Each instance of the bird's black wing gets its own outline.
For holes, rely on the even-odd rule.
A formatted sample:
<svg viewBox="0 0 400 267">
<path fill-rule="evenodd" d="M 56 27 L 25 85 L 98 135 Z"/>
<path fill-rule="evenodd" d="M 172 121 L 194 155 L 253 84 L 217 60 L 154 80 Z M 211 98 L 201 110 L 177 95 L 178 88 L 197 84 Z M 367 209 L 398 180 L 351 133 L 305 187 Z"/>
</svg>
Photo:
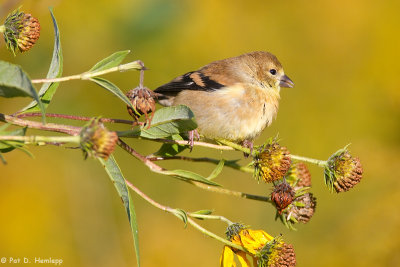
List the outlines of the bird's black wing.
<svg viewBox="0 0 400 267">
<path fill-rule="evenodd" d="M 154 90 L 154 92 L 159 93 L 164 95 L 173 96 L 177 95 L 180 92 L 184 90 L 194 90 L 209 91 L 213 91 L 221 88 L 225 86 L 225 85 L 219 83 L 213 80 L 208 76 L 205 75 L 199 71 L 192 71 L 180 76 L 176 78 L 170 82 L 161 86 Z"/>
</svg>

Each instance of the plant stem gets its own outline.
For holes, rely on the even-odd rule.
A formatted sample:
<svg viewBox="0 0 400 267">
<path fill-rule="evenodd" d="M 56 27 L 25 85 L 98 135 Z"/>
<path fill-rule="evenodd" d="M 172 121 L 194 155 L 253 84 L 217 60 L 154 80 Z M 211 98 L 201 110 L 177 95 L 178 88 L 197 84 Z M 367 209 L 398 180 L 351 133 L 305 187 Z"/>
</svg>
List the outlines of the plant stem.
<svg viewBox="0 0 400 267">
<path fill-rule="evenodd" d="M 236 150 L 241 151 L 249 155 L 251 154 L 251 150 L 248 148 L 242 146 L 238 144 L 228 140 L 222 139 L 217 139 L 217 141 Z"/>
<path fill-rule="evenodd" d="M 327 161 L 320 160 L 306 157 L 295 155 L 290 155 L 292 159 L 298 160 L 301 161 L 307 162 L 318 165 L 318 166 L 322 167 L 326 167 L 327 165 Z"/>
<path fill-rule="evenodd" d="M 145 157 L 148 159 L 152 161 L 173 160 L 183 160 L 193 162 L 209 162 L 214 164 L 218 164 L 221 160 L 210 158 L 205 157 L 199 158 L 195 158 L 183 156 L 162 157 L 158 157 L 157 156 L 153 157 Z M 234 161 L 225 161 L 224 165 L 231 168 L 245 172 L 249 173 L 253 173 L 254 169 L 238 165 L 239 164 L 234 163 Z"/>
<path fill-rule="evenodd" d="M 0 136 L 0 141 L 20 141 L 25 143 L 26 144 L 32 144 L 51 143 L 72 143 L 79 144 L 80 142 L 80 136 Z"/>
<path fill-rule="evenodd" d="M 85 121 L 89 121 L 95 118 L 92 117 L 80 116 L 79 116 L 63 114 L 50 113 L 46 113 L 46 117 L 60 118 L 67 119 Z M 105 123 L 117 123 L 133 125 L 137 122 L 134 121 L 120 119 L 104 118 L 100 118 L 99 121 Z M 24 113 L 16 115 L 16 117 L 20 118 L 29 117 L 34 117 L 41 116 L 41 113 L 37 112 L 34 112 L 30 113 Z"/>
<path fill-rule="evenodd" d="M 65 133 L 71 135 L 77 135 L 81 132 L 81 127 L 51 123 L 41 124 L 43 123 L 38 122 L 20 119 L 16 117 L 7 115 L 0 113 L 0 121 L 9 123 L 15 125 L 36 129 L 55 132 Z"/>
<path fill-rule="evenodd" d="M 267 202 L 271 202 L 269 197 L 262 196 L 249 194 L 241 192 L 213 186 L 211 186 L 198 182 L 194 181 L 190 181 L 191 184 L 202 189 L 213 192 L 218 193 L 229 195 L 242 198 L 255 200 Z M 164 174 L 167 170 L 156 164 L 149 159 L 142 155 L 136 151 L 131 147 L 124 142 L 119 138 L 117 144 L 122 148 L 135 157 L 141 161 L 152 171 L 157 173 Z"/>
<path fill-rule="evenodd" d="M 218 215 L 214 215 L 200 214 L 192 213 L 188 213 L 186 214 L 194 218 L 201 219 L 211 219 L 220 220 L 227 223 L 229 225 L 233 224 L 233 222 L 226 218 L 226 217 Z"/>
<path fill-rule="evenodd" d="M 192 219 L 188 217 L 187 220 L 188 223 L 201 232 L 219 241 L 220 241 L 229 246 L 240 250 L 246 252 L 247 252 L 243 247 L 233 243 L 209 231 L 198 224 Z M 148 196 L 136 187 L 131 183 L 129 181 L 125 180 L 128 187 L 149 203 L 155 207 L 167 212 L 171 213 L 175 215 L 176 213 L 176 209 L 171 208 L 167 206 L 165 206 L 155 201 Z M 190 216 L 190 213 L 187 214 Z"/>
<path fill-rule="evenodd" d="M 89 71 L 81 74 L 63 77 L 50 79 L 35 79 L 30 81 L 33 83 L 39 83 L 56 82 L 60 82 L 79 79 L 82 80 L 88 80 L 94 77 L 100 76 L 109 73 L 119 71 L 124 71 L 132 69 L 136 69 L 140 70 L 144 67 L 143 63 L 139 60 L 132 62 L 114 67 L 107 69 L 93 72 Z"/>
<path fill-rule="evenodd" d="M 210 143 L 197 141 L 194 141 L 193 145 L 196 146 L 200 146 L 214 149 L 221 150 L 229 150 L 231 151 L 235 149 L 229 146 L 224 146 Z M 160 139 L 146 139 L 146 140 L 158 142 L 175 144 L 184 145 L 185 145 L 189 146 L 188 141 L 184 140 L 178 140 Z"/>
</svg>

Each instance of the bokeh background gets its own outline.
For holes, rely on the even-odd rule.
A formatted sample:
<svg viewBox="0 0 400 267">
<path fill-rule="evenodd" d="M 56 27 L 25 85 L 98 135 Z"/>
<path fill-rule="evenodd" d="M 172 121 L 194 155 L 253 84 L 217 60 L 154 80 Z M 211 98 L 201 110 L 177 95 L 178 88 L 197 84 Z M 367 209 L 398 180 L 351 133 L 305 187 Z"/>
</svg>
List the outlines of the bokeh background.
<svg viewBox="0 0 400 267">
<path fill-rule="evenodd" d="M 64 75 L 78 74 L 87 70 L 96 62 L 116 51 L 130 49 L 129 62 L 140 58 L 150 70 L 145 73 L 145 84 L 153 89 L 177 76 L 212 61 L 256 50 L 266 50 L 276 54 L 296 85 L 294 89 L 283 89 L 280 109 L 277 119 L 255 143 L 260 144 L 269 137 L 277 134 L 292 153 L 326 160 L 333 152 L 349 143 L 352 154 L 360 157 L 364 168 L 363 181 L 348 193 L 332 194 L 325 187 L 321 168 L 310 166 L 313 177 L 313 191 L 318 200 L 317 210 L 309 224 L 298 226 L 298 231 L 289 231 L 278 221 L 274 220 L 275 212 L 273 207 L 264 203 L 205 192 L 188 184 L 153 173 L 121 149 L 117 149 L 115 155 L 126 177 L 150 196 L 162 204 L 187 210 L 213 209 L 215 213 L 266 231 L 273 235 L 283 234 L 286 241 L 294 245 L 299 266 L 400 266 L 399 166 L 400 162 L 400 88 L 399 84 L 400 36 L 399 1 L 347 0 L 303 1 L 230 1 L 136 0 L 92 1 L 64 0 L 4 1 L 0 3 L 0 16 L 3 21 L 8 12 L 22 4 L 24 10 L 39 18 L 43 29 L 38 43 L 29 53 L 12 56 L 0 40 L 0 59 L 21 65 L 34 78 L 44 78 L 50 62 L 54 35 L 48 7 L 52 5 L 60 28 L 64 58 Z M 49 146 L 30 148 L 34 159 L 18 150 L 5 155 L 8 165 L 0 165 L 0 257 L 24 257 L 61 258 L 64 266 L 136 266 L 136 260 L 128 221 L 120 200 L 105 172 L 95 159 L 84 160 L 80 151 Z M 218 266 L 222 244 L 183 224 L 175 217 L 154 208 L 133 193 L 139 228 L 142 266 Z M 129 119 L 125 105 L 112 95 L 94 84 L 83 81 L 72 81 L 61 84 L 47 112 Z M 225 169 L 217 181 L 228 188 L 259 194 L 269 194 L 270 186 L 258 184 L 249 175 Z M 138 72 L 130 71 L 105 76 L 125 91 L 138 85 Z M 12 114 L 31 101 L 26 98 L 0 99 L 0 113 Z M 182 168 L 208 175 L 214 166 L 196 163 L 167 162 L 161 164 L 168 168 Z M 218 158 L 242 158 L 239 152 L 223 153 L 196 147 L 190 156 L 212 156 Z M 157 150 L 160 144 L 144 141 L 127 140 L 141 153 L 148 154 Z M 219 234 L 224 235 L 225 225 L 217 221 L 203 221 L 202 225 Z M 36 130 L 27 133 L 40 134 Z"/>
</svg>

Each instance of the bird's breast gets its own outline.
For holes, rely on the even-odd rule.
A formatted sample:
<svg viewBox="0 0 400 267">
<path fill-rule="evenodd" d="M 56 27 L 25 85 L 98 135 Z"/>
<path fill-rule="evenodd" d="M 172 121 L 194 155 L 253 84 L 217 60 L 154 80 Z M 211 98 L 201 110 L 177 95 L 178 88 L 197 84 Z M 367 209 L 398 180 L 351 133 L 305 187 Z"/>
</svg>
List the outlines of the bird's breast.
<svg viewBox="0 0 400 267">
<path fill-rule="evenodd" d="M 272 89 L 261 88 L 245 84 L 237 84 L 222 88 L 211 92 L 203 91 L 192 91 L 188 90 L 180 92 L 174 99 L 174 105 L 183 104 L 189 106 L 194 113 L 200 133 L 209 138 L 222 138 L 237 141 L 245 140 L 246 139 L 251 140 L 258 136 L 264 128 L 270 124 L 276 115 L 278 107 L 279 92 Z"/>
</svg>

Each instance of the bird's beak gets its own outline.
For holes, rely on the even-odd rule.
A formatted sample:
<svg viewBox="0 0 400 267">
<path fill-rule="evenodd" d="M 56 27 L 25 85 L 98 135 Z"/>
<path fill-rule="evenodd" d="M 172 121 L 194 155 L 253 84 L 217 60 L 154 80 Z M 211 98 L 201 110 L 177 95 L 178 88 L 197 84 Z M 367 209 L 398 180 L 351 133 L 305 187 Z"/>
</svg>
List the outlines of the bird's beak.
<svg viewBox="0 0 400 267">
<path fill-rule="evenodd" d="M 293 81 L 286 75 L 285 75 L 281 77 L 279 86 L 282 87 L 292 88 L 294 85 Z"/>
</svg>

